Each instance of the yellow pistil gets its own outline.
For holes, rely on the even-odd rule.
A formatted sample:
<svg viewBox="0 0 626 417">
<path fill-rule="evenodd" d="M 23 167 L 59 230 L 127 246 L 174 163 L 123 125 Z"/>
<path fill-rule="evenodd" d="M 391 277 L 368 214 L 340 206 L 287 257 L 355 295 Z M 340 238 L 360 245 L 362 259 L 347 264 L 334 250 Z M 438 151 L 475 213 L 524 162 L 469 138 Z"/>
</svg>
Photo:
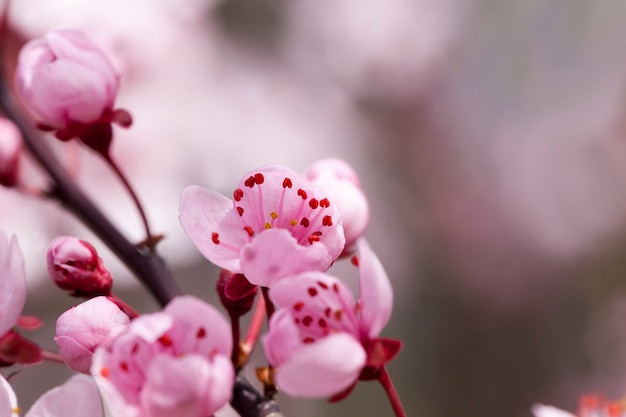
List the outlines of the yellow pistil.
<svg viewBox="0 0 626 417">
<path fill-rule="evenodd" d="M 265 229 L 271 229 L 272 226 L 271 225 L 269 222 L 266 222 L 264 226 Z"/>
<path fill-rule="evenodd" d="M 273 211 L 273 212 L 270 213 L 271 218 L 274 220 L 276 220 L 278 217 L 278 213 L 277 213 Z"/>
</svg>

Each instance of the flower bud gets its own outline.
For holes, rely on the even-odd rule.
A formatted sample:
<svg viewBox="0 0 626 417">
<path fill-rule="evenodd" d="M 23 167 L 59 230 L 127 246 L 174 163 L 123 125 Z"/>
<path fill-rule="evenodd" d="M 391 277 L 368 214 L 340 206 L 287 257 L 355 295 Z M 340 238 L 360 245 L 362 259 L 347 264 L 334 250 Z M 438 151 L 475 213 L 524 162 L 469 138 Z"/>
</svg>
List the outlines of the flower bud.
<svg viewBox="0 0 626 417">
<path fill-rule="evenodd" d="M 306 178 L 319 186 L 328 193 L 329 200 L 338 206 L 342 221 L 346 240 L 346 249 L 344 253 L 352 251 L 352 247 L 358 238 L 363 235 L 369 221 L 369 208 L 367 200 L 360 187 L 358 176 L 348 163 L 340 159 L 334 158 L 317 161 L 305 173 Z"/>
<path fill-rule="evenodd" d="M 68 367 L 76 371 L 88 374 L 91 364 L 94 351 L 100 346 L 109 347 L 117 336 L 123 332 L 130 322 L 129 317 L 119 309 L 117 305 L 105 297 L 101 296 L 93 298 L 67 310 L 57 319 L 55 341 L 58 346 L 60 355 Z"/>
<path fill-rule="evenodd" d="M 233 273 L 227 270 L 223 269 L 220 274 L 219 278 L 216 285 L 216 289 L 219 297 L 222 303 L 230 315 L 235 317 L 242 316 L 252 308 L 258 287 L 250 283 L 243 274 Z"/>
<path fill-rule="evenodd" d="M 87 242 L 73 237 L 61 236 L 54 239 L 49 245 L 47 251 L 47 266 L 49 274 L 60 288 L 71 291 L 73 296 L 92 297 L 99 295 L 109 295 L 112 287 L 112 278 L 93 246 Z"/>
<path fill-rule="evenodd" d="M 14 124 L 9 119 L 0 118 L 0 184 L 7 187 L 12 187 L 17 184 L 19 176 L 19 158 L 22 148 L 22 140 L 20 132 Z"/>
<path fill-rule="evenodd" d="M 106 110 L 112 110 L 119 85 L 119 75 L 105 53 L 81 32 L 73 30 L 56 30 L 47 33 L 44 37 L 29 41 L 20 52 L 16 72 L 16 87 L 24 102 L 40 120 L 38 121 L 52 130 L 64 129 L 73 123 L 87 124 L 98 120 Z"/>
</svg>

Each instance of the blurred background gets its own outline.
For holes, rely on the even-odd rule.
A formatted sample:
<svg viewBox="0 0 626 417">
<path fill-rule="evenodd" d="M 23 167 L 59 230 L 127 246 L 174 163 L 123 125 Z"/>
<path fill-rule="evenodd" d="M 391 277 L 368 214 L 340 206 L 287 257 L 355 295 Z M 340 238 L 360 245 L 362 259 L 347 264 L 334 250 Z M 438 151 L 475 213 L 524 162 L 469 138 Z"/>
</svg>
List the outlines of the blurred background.
<svg viewBox="0 0 626 417">
<path fill-rule="evenodd" d="M 201 257 L 178 225 L 178 199 L 185 185 L 195 184 L 229 193 L 244 172 L 267 163 L 280 163 L 301 172 L 320 157 L 342 157 L 355 167 L 370 202 L 372 216 L 367 237 L 390 275 L 396 296 L 393 317 L 382 335 L 404 340 L 404 350 L 388 368 L 409 416 L 529 417 L 532 403 L 543 402 L 574 411 L 581 393 L 601 392 L 616 400 L 626 393 L 626 119 L 626 0 L 536 0 L 335 0 L 21 0 L 10 3 L 8 22 L 25 40 L 59 27 L 81 28 L 111 53 L 124 78 L 117 106 L 130 110 L 136 122 L 129 131 L 117 131 L 113 151 L 146 205 L 153 229 L 167 236 L 160 248 L 183 290 L 212 301 L 217 270 Z M 48 326 L 34 335 L 44 347 L 53 349 L 54 319 L 76 301 L 58 292 L 45 275 L 44 251 L 49 241 L 58 234 L 72 234 L 93 242 L 116 277 L 116 291 L 143 312 L 156 311 L 157 305 L 95 237 L 56 205 L 0 188 L 0 230 L 17 234 L 26 253 L 31 296 L 25 313 L 44 316 Z M 86 150 L 65 146 L 57 151 L 82 185 L 132 240 L 141 240 L 141 224 L 128 196 L 102 163 Z M 280 397 L 285 416 L 380 416 L 393 414 L 381 389 L 376 383 L 361 383 L 349 398 L 338 404 Z M 52 363 L 28 368 L 12 380 L 24 409 L 47 389 L 70 375 Z"/>
</svg>

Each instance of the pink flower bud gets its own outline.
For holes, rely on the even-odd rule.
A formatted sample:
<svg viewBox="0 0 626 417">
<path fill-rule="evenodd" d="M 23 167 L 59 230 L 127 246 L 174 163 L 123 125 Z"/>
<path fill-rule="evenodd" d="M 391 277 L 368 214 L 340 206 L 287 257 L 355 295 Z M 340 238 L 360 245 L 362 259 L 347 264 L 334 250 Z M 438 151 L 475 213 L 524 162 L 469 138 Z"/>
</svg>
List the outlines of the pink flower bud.
<svg viewBox="0 0 626 417">
<path fill-rule="evenodd" d="M 22 140 L 20 132 L 14 124 L 7 119 L 0 118 L 0 184 L 9 187 L 15 186 L 18 182 L 19 164 L 19 158 L 22 148 Z"/>
<path fill-rule="evenodd" d="M 117 336 L 124 331 L 130 322 L 129 317 L 120 310 L 116 304 L 102 296 L 93 298 L 66 311 L 57 319 L 55 341 L 58 346 L 60 355 L 68 367 L 79 372 L 88 373 L 91 365 L 93 353 L 99 346 L 109 347 Z"/>
<path fill-rule="evenodd" d="M 247 280 L 243 274 L 239 274 L 233 273 L 227 270 L 223 269 L 216 284 L 216 290 L 222 304 L 226 309 L 231 317 L 238 317 L 247 313 L 252 308 L 258 290 L 258 286 L 252 284 Z"/>
<path fill-rule="evenodd" d="M 360 187 L 358 176 L 348 163 L 340 159 L 334 158 L 317 161 L 306 171 L 305 175 L 308 180 L 316 184 L 329 194 L 329 198 L 339 207 L 346 240 L 346 251 L 351 252 L 354 244 L 364 233 L 369 221 L 369 208 L 367 200 Z"/>
<path fill-rule="evenodd" d="M 109 295 L 112 285 L 112 278 L 109 271 L 105 268 L 94 247 L 87 242 L 73 237 L 61 236 L 54 239 L 47 248 L 47 266 L 49 274 L 60 288 L 71 291 L 73 296 L 92 297 L 98 295 Z"/>
<path fill-rule="evenodd" d="M 24 102 L 38 117 L 40 123 L 54 129 L 65 129 L 72 123 L 91 123 L 99 119 L 106 110 L 112 110 L 119 85 L 119 76 L 111 62 L 104 52 L 81 32 L 73 30 L 56 30 L 48 33 L 43 37 L 32 40 L 25 45 L 19 55 L 16 73 L 16 87 Z"/>
</svg>

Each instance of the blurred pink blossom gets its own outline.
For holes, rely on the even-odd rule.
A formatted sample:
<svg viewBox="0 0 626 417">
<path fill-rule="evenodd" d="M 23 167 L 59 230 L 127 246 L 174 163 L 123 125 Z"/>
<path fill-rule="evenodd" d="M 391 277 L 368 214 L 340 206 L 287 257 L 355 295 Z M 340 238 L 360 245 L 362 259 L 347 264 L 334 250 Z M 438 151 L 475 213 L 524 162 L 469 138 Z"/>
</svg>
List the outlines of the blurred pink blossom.
<svg viewBox="0 0 626 417">
<path fill-rule="evenodd" d="M 4 118 L 0 118 L 0 185 L 8 187 L 14 186 L 18 183 L 19 175 L 19 169 L 20 155 L 22 151 L 22 140 L 21 135 L 14 123 L 9 120 Z"/>
<path fill-rule="evenodd" d="M 104 112 L 112 110 L 119 86 L 119 75 L 110 60 L 103 51 L 80 31 L 64 29 L 48 32 L 45 37 L 29 41 L 20 52 L 16 74 L 16 85 L 22 99 L 38 118 L 39 123 L 55 129 L 65 129 L 72 123 L 91 123 L 100 118 Z"/>
<path fill-rule="evenodd" d="M 17 322 L 22 312 L 26 299 L 26 284 L 23 260 L 22 254 L 15 237 L 12 237 L 9 242 L 4 235 L 0 234 L 0 331 L 0 336 L 5 335 Z"/>
<path fill-rule="evenodd" d="M 92 377 L 84 375 L 75 375 L 62 385 L 53 388 L 49 390 L 36 400 L 24 417 L 104 417 L 105 415 L 101 398 L 96 385 Z"/>
<path fill-rule="evenodd" d="M 132 321 L 126 332 L 121 334 L 109 348 L 101 347 L 96 352 L 91 370 L 111 411 L 115 414 L 127 416 L 158 417 L 162 416 L 201 417 L 212 415 L 229 402 L 234 382 L 234 369 L 230 360 L 232 341 L 229 324 L 215 308 L 192 296 L 183 296 L 174 299 L 162 312 L 143 315 Z"/>
<path fill-rule="evenodd" d="M 207 259 L 221 267 L 236 273 L 243 273 L 252 284 L 266 287 L 288 275 L 311 270 L 326 271 L 344 249 L 345 241 L 338 207 L 327 198 L 326 193 L 289 168 L 276 165 L 270 165 L 248 172 L 242 179 L 233 193 L 233 200 L 218 193 L 195 186 L 187 187 L 181 196 L 180 218 L 183 228 L 200 251 Z"/>
<path fill-rule="evenodd" d="M 93 353 L 99 346 L 110 347 L 116 337 L 124 331 L 130 322 L 129 317 L 113 302 L 102 295 L 88 300 L 66 311 L 58 317 L 56 324 L 56 334 L 54 339 L 59 349 L 59 353 L 67 366 L 76 371 L 88 374 L 90 369 Z"/>
</svg>

